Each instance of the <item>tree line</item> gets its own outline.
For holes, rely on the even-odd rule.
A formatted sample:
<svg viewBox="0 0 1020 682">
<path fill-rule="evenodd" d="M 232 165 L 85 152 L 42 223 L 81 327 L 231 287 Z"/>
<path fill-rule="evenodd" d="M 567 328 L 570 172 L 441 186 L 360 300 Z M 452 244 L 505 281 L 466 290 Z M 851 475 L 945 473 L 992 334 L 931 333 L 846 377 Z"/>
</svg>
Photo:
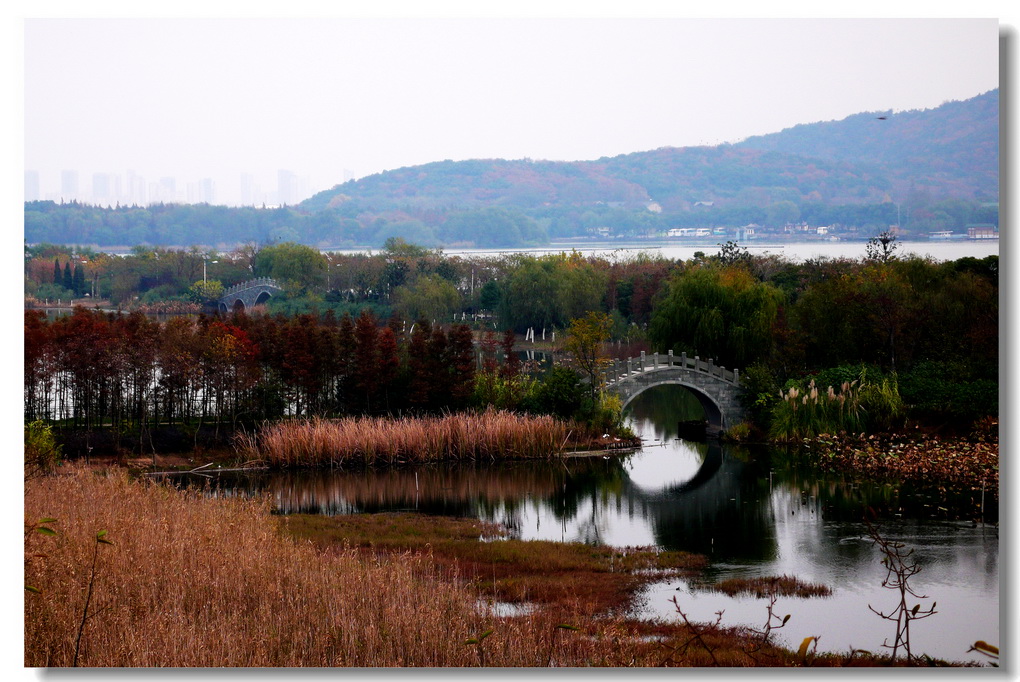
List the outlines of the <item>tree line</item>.
<svg viewBox="0 0 1020 682">
<path fill-rule="evenodd" d="M 116 314 L 77 308 L 72 314 L 49 321 L 39 311 L 25 311 L 25 418 L 56 420 L 83 430 L 107 427 L 135 429 L 149 425 L 217 422 L 235 425 L 288 416 L 429 412 L 464 409 L 474 396 L 477 359 L 470 328 L 464 325 L 438 326 L 421 320 L 409 327 L 394 318 L 383 325 L 367 310 L 356 318 L 312 315 L 284 316 L 176 317 L 161 323 L 140 313 Z"/>
<path fill-rule="evenodd" d="M 122 279 L 151 282 L 162 293 L 201 278 L 204 262 L 210 279 L 228 285 L 254 275 L 275 277 L 288 291 L 270 300 L 265 312 L 246 319 L 303 320 L 358 320 L 366 308 L 377 319 L 425 320 L 431 328 L 471 327 L 480 341 L 485 332 L 522 334 L 531 328 L 550 345 L 562 344 L 572 321 L 596 311 L 607 316 L 606 336 L 620 355 L 637 350 L 687 352 L 742 371 L 749 396 L 763 414 L 784 388 L 835 368 L 870 369 L 872 377 L 895 376 L 905 400 L 933 418 L 972 416 L 997 412 L 998 348 L 998 257 L 939 262 L 914 257 L 898 258 L 892 241 L 861 259 L 816 259 L 796 264 L 776 255 L 754 255 L 729 242 L 713 255 L 700 254 L 686 261 L 641 255 L 623 260 L 569 253 L 541 255 L 509 254 L 494 258 L 452 256 L 394 239 L 380 254 L 321 253 L 297 244 L 281 244 L 229 254 L 204 254 L 198 251 L 140 250 L 128 257 L 109 260 L 107 275 L 99 275 L 99 289 Z M 55 279 L 53 253 L 34 254 L 26 264 L 27 277 Z M 288 403 L 320 407 L 318 391 L 289 389 Z M 353 398 L 355 409 L 375 409 L 381 397 L 368 394 L 363 405 Z M 268 348 L 269 336 L 254 339 L 259 348 Z M 398 348 L 404 348 L 414 339 L 397 336 Z M 389 390 L 382 400 L 395 400 Z"/>
</svg>

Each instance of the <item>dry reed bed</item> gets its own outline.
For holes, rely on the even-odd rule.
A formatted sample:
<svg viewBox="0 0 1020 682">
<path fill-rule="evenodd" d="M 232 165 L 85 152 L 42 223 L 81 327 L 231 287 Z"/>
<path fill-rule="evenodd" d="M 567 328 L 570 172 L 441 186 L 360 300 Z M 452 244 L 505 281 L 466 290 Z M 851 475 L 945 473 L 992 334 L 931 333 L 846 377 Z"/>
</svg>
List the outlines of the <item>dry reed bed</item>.
<svg viewBox="0 0 1020 682">
<path fill-rule="evenodd" d="M 82 636 L 78 665 L 94 667 L 494 666 L 498 667 L 704 665 L 739 666 L 804 664 L 793 652 L 767 647 L 768 663 L 745 653 L 756 644 L 752 633 L 702 625 L 697 647 L 685 626 L 631 622 L 602 617 L 583 605 L 571 613 L 536 613 L 514 618 L 499 618 L 482 611 L 475 594 L 453 580 L 441 578 L 430 556 L 408 552 L 396 554 L 360 553 L 347 547 L 325 551 L 283 536 L 267 500 L 210 498 L 153 483 L 130 480 L 125 473 L 99 474 L 79 468 L 63 475 L 35 479 L 25 483 L 25 583 L 41 591 L 25 594 L 25 666 L 34 667 L 72 666 L 98 530 L 115 544 L 99 546 L 94 592 Z M 813 665 L 874 665 L 872 657 L 818 656 Z M 34 525 L 43 518 L 56 517 L 57 536 L 37 534 Z M 567 622 L 578 631 L 556 627 Z"/>
<path fill-rule="evenodd" d="M 429 557 L 407 553 L 389 557 L 362 555 L 351 549 L 324 552 L 282 536 L 265 500 L 214 499 L 149 483 L 132 482 L 124 474 L 100 475 L 80 470 L 68 475 L 26 482 L 25 582 L 42 590 L 25 596 L 25 666 L 71 666 L 88 583 L 96 532 L 104 530 L 115 545 L 100 545 L 95 590 L 82 638 L 79 666 L 464 666 L 480 664 L 478 648 L 463 644 L 466 639 L 492 628 L 495 632 L 483 642 L 486 666 L 542 666 L 552 658 L 563 665 L 615 665 L 624 652 L 629 660 L 648 663 L 653 648 L 637 642 L 623 651 L 602 641 L 615 636 L 614 624 L 587 616 L 576 622 L 586 634 L 561 633 L 540 614 L 500 621 L 479 611 L 476 596 L 457 583 L 441 578 Z M 32 523 L 46 517 L 56 517 L 57 537 L 31 531 Z"/>
<path fill-rule="evenodd" d="M 593 436 L 581 426 L 557 420 L 550 416 L 523 416 L 504 411 L 491 410 L 478 414 L 461 413 L 434 417 L 407 417 L 399 419 L 379 417 L 349 417 L 338 419 L 315 418 L 307 420 L 283 422 L 267 425 L 257 435 L 243 434 L 238 439 L 239 449 L 252 457 L 260 457 L 276 467 L 339 467 L 350 464 L 364 465 L 430 462 L 444 460 L 487 460 L 545 458 L 560 454 L 569 447 L 588 443 Z"/>
<path fill-rule="evenodd" d="M 803 598 L 814 597 L 830 597 L 833 591 L 827 586 L 820 584 L 803 581 L 795 577 L 787 575 L 740 579 L 738 578 L 724 580 L 714 584 L 704 586 L 704 590 L 720 592 L 730 596 L 745 595 L 751 595 L 758 598 L 763 598 L 773 596 L 791 596 Z"/>
</svg>

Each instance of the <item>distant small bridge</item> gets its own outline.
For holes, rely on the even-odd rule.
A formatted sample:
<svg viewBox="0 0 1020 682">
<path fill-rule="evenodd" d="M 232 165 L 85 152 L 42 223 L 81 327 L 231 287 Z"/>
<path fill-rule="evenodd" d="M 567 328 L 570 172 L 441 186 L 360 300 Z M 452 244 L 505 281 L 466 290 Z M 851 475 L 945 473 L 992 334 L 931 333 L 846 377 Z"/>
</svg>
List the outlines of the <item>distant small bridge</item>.
<svg viewBox="0 0 1020 682">
<path fill-rule="evenodd" d="M 665 385 L 680 385 L 691 391 L 703 406 L 710 430 L 716 433 L 734 426 L 744 420 L 745 414 L 740 401 L 741 389 L 739 371 L 715 365 L 712 359 L 704 361 L 697 356 L 690 358 L 683 352 L 678 358 L 670 351 L 664 355 L 657 353 L 648 356 L 643 351 L 639 358 L 629 358 L 623 361 L 616 359 L 606 372 L 606 391 L 620 397 L 625 408 L 637 395 L 654 386 Z"/>
<path fill-rule="evenodd" d="M 218 306 L 221 313 L 227 313 L 233 311 L 243 311 L 268 300 L 271 296 L 284 292 L 276 281 L 270 278 L 257 278 L 240 283 L 229 288 L 219 300 Z"/>
</svg>

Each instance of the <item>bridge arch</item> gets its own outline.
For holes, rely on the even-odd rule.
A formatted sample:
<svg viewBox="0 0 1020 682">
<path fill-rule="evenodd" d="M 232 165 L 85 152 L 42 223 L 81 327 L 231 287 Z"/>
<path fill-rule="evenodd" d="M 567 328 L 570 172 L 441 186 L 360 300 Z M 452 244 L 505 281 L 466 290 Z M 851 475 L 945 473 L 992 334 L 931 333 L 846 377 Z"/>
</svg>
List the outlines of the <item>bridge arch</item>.
<svg viewBox="0 0 1020 682">
<path fill-rule="evenodd" d="M 722 426 L 723 422 L 722 410 L 713 397 L 708 394 L 701 388 L 681 379 L 663 379 L 653 384 L 639 385 L 631 390 L 614 392 L 622 399 L 624 409 L 636 398 L 650 388 L 669 385 L 681 387 L 688 390 L 697 400 L 703 409 L 709 425 L 719 428 L 727 428 L 731 425 Z"/>
<path fill-rule="evenodd" d="M 257 278 L 236 285 L 227 290 L 219 300 L 218 307 L 221 313 L 236 312 L 242 312 L 256 305 L 264 303 L 272 296 L 283 291 L 276 281 L 270 278 Z"/>
<path fill-rule="evenodd" d="M 741 386 L 739 372 L 715 365 L 712 360 L 703 361 L 698 357 L 688 358 L 684 352 L 677 358 L 671 351 L 664 355 L 656 353 L 649 357 L 642 351 L 640 358 L 629 358 L 624 361 L 615 360 L 608 373 L 606 390 L 619 397 L 625 407 L 637 396 L 653 386 L 668 385 L 677 385 L 688 389 L 698 400 L 705 412 L 710 431 L 716 433 L 731 428 L 745 419 L 744 410 L 740 401 Z"/>
</svg>

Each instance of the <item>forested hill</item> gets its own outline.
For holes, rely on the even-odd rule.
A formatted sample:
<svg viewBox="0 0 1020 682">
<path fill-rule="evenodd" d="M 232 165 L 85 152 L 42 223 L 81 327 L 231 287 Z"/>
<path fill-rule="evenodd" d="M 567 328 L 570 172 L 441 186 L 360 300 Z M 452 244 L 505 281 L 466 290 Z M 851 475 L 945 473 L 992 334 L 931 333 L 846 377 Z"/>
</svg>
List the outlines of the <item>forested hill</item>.
<svg viewBox="0 0 1020 682">
<path fill-rule="evenodd" d="M 738 144 L 709 147 L 665 148 L 590 161 L 573 162 L 481 160 L 447 161 L 389 171 L 334 187 L 307 200 L 302 206 L 315 211 L 352 201 L 382 209 L 444 210 L 493 205 L 529 209 L 550 205 L 621 204 L 633 207 L 655 201 L 666 211 L 683 211 L 705 201 L 732 206 L 765 206 L 778 201 L 819 202 L 831 205 L 904 200 L 910 191 L 926 192 L 936 199 L 954 198 L 988 202 L 998 201 L 998 90 L 994 90 L 967 101 L 950 102 L 931 110 L 859 113 L 842 120 L 799 125 L 775 134 L 751 138 Z"/>
<path fill-rule="evenodd" d="M 777 133 L 712 147 L 663 148 L 588 161 L 483 160 L 443 161 L 388 171 L 336 186 L 297 205 L 265 209 L 173 205 L 100 207 L 35 201 L 25 205 L 25 239 L 29 242 L 108 245 L 227 246 L 243 242 L 298 242 L 322 248 L 380 246 L 391 236 L 425 246 L 522 247 L 572 237 L 638 237 L 664 235 L 672 228 L 738 228 L 752 223 L 761 234 L 780 234 L 792 225 L 831 226 L 859 238 L 877 234 L 897 222 L 906 237 L 938 230 L 964 231 L 969 224 L 998 224 L 998 90 L 964 101 L 950 102 L 931 110 L 859 113 L 842 120 L 800 125 Z"/>
<path fill-rule="evenodd" d="M 749 138 L 737 145 L 742 148 L 785 153 L 829 161 L 869 164 L 883 168 L 900 192 L 908 191 L 912 182 L 954 196 L 996 201 L 998 196 L 998 127 L 999 91 L 993 90 L 969 100 L 948 102 L 935 109 L 898 112 L 878 112 L 857 114 L 844 120 L 800 125 L 773 134 Z"/>
</svg>

